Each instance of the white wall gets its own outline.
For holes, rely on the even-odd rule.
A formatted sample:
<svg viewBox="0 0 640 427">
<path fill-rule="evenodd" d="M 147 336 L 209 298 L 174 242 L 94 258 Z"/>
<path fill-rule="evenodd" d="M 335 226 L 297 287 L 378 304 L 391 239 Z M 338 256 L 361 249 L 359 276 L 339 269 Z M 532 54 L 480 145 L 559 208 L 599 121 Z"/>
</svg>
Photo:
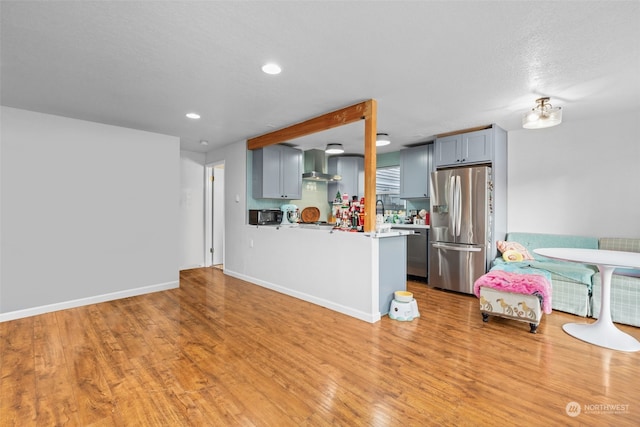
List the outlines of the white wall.
<svg viewBox="0 0 640 427">
<path fill-rule="evenodd" d="M 204 225 L 205 173 L 205 154 L 187 151 L 180 151 L 180 186 L 179 233 L 180 245 L 179 254 L 180 258 L 179 265 L 180 270 L 201 267 L 205 264 L 205 249 L 203 223 Z"/>
<path fill-rule="evenodd" d="M 206 164 L 210 165 L 224 163 L 225 186 L 224 191 L 224 225 L 225 231 L 224 256 L 225 270 L 242 271 L 249 260 L 245 253 L 246 241 L 243 236 L 245 232 L 246 222 L 246 141 L 240 141 L 208 152 L 206 158 Z"/>
<path fill-rule="evenodd" d="M 571 234 L 602 237 L 625 237 L 640 238 L 640 111 L 626 113 L 618 117 L 614 116 L 585 121 L 567 121 L 556 127 L 539 130 L 521 130 L 508 132 L 508 231 Z"/>
<path fill-rule="evenodd" d="M 2 107 L 1 145 L 0 302 L 0 321 L 75 306 L 170 288 L 178 287 L 179 138 L 10 108 Z"/>
</svg>

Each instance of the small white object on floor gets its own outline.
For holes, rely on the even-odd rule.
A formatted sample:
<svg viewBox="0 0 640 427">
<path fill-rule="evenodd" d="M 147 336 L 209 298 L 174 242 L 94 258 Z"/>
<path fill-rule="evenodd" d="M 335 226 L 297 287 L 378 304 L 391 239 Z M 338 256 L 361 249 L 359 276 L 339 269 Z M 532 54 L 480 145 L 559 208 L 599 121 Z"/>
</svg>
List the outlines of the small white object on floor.
<svg viewBox="0 0 640 427">
<path fill-rule="evenodd" d="M 392 300 L 390 307 L 389 313 L 389 317 L 394 320 L 403 321 L 411 321 L 415 318 L 420 317 L 420 315 L 417 304 L 416 300 L 412 298 L 411 301 L 406 302 L 398 301 L 395 299 Z"/>
</svg>

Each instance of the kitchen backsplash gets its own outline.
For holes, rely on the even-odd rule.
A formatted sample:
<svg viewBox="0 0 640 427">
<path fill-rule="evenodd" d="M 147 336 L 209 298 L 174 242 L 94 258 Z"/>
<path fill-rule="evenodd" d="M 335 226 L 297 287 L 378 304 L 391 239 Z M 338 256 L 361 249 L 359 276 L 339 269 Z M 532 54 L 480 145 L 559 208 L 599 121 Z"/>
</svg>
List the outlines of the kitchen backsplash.
<svg viewBox="0 0 640 427">
<path fill-rule="evenodd" d="M 327 221 L 330 208 L 327 199 L 327 182 L 322 182 L 310 181 L 304 180 L 302 184 L 302 200 L 257 199 L 250 197 L 250 192 L 248 192 L 247 209 L 264 209 L 279 208 L 284 204 L 293 204 L 298 206 L 301 212 L 306 207 L 317 207 L 320 211 L 320 221 Z"/>
<path fill-rule="evenodd" d="M 412 199 L 406 200 L 407 211 L 415 210 L 419 212 L 422 208 L 428 211 L 430 210 L 430 199 L 426 198 L 428 199 Z"/>
<path fill-rule="evenodd" d="M 317 207 L 320 211 L 320 221 L 327 221 L 330 207 L 328 203 L 327 194 L 327 183 L 317 181 L 303 180 L 302 187 L 302 200 L 291 200 L 290 203 L 297 205 L 301 212 L 306 207 Z"/>
</svg>

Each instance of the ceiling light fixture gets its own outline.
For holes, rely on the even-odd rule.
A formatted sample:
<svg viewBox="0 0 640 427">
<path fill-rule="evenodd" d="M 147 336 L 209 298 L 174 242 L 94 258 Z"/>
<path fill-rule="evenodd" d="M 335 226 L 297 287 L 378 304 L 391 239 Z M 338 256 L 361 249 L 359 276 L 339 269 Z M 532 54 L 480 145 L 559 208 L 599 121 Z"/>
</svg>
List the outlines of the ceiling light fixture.
<svg viewBox="0 0 640 427">
<path fill-rule="evenodd" d="M 262 66 L 262 71 L 267 74 L 275 75 L 280 73 L 281 71 L 281 67 L 274 63 L 268 63 Z"/>
<path fill-rule="evenodd" d="M 326 145 L 325 153 L 330 154 L 339 154 L 344 153 L 344 150 L 342 144 L 332 143 L 330 143 Z"/>
<path fill-rule="evenodd" d="M 200 119 L 201 116 L 199 114 L 195 113 L 187 113 L 186 116 L 187 118 L 194 119 Z"/>
<path fill-rule="evenodd" d="M 200 145 L 204 146 L 208 146 L 209 145 L 208 141 L 204 140 L 201 140 L 200 143 Z"/>
<path fill-rule="evenodd" d="M 558 125 L 562 122 L 562 112 L 561 107 L 553 107 L 549 102 L 550 97 L 543 97 L 536 100 L 537 105 L 528 112 L 523 115 L 522 122 L 522 126 L 526 129 L 538 129 L 550 127 Z"/>
<path fill-rule="evenodd" d="M 385 146 L 390 144 L 391 142 L 388 134 L 386 133 L 377 133 L 376 140 L 376 146 L 380 147 L 381 146 Z"/>
</svg>

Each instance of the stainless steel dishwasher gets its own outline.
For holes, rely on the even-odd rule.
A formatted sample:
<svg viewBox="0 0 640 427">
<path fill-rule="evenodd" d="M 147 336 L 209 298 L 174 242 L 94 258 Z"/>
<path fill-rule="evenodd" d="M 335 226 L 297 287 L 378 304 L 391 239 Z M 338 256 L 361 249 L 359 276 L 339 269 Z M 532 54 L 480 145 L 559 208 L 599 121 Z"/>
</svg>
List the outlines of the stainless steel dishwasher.
<svg viewBox="0 0 640 427">
<path fill-rule="evenodd" d="M 428 257 L 429 239 L 428 237 L 429 229 L 423 228 L 416 228 L 402 227 L 403 230 L 413 230 L 414 234 L 408 235 L 407 238 L 407 275 L 417 277 L 426 280 L 428 276 Z"/>
</svg>

